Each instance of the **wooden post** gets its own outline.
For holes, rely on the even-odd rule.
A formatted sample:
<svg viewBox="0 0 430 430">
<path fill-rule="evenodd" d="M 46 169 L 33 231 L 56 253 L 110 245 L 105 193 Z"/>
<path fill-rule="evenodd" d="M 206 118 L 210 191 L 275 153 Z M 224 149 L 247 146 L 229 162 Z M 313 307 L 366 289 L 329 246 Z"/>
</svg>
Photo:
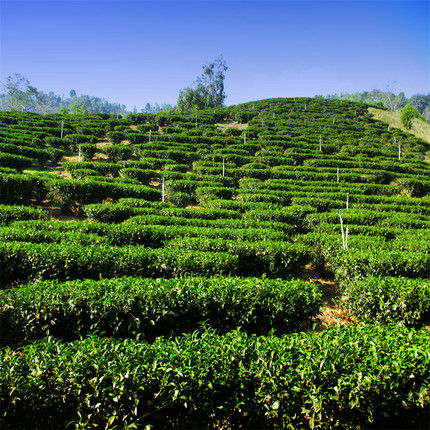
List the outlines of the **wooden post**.
<svg viewBox="0 0 430 430">
<path fill-rule="evenodd" d="M 225 177 L 225 157 L 223 157 L 223 165 L 222 176 Z"/>
<path fill-rule="evenodd" d="M 398 157 L 400 161 L 401 158 L 401 146 L 399 143 L 398 148 Z"/>
<path fill-rule="evenodd" d="M 337 181 L 339 184 L 339 166 L 337 166 Z"/>
<path fill-rule="evenodd" d="M 64 124 L 64 120 L 62 120 L 61 125 L 61 140 L 63 137 L 63 132 Z"/>
<path fill-rule="evenodd" d="M 264 120 L 262 117 L 262 128 L 264 128 Z"/>
<path fill-rule="evenodd" d="M 162 202 L 166 201 L 165 200 L 165 188 L 164 175 L 162 178 Z"/>
<path fill-rule="evenodd" d="M 349 207 L 349 192 L 347 192 L 346 208 L 347 210 Z"/>
<path fill-rule="evenodd" d="M 79 158 L 78 160 L 80 163 L 81 159 L 81 144 L 79 144 Z"/>
<path fill-rule="evenodd" d="M 150 128 L 149 133 L 149 144 L 151 141 L 151 131 L 152 131 Z"/>
<path fill-rule="evenodd" d="M 322 151 L 322 143 L 321 136 L 320 134 L 319 141 L 319 151 Z"/>
<path fill-rule="evenodd" d="M 349 249 L 348 248 L 348 226 L 346 226 L 345 245 L 345 250 Z"/>
<path fill-rule="evenodd" d="M 307 109 L 307 105 L 305 103 L 304 109 L 306 110 Z"/>
<path fill-rule="evenodd" d="M 244 144 L 246 144 L 246 132 L 244 132 Z"/>
<path fill-rule="evenodd" d="M 273 111 L 273 120 L 275 117 L 275 113 Z"/>
<path fill-rule="evenodd" d="M 335 122 L 335 121 L 334 117 L 333 120 L 333 126 Z"/>
<path fill-rule="evenodd" d="M 196 129 L 198 127 L 197 122 L 197 115 L 196 113 L 195 123 Z"/>
</svg>

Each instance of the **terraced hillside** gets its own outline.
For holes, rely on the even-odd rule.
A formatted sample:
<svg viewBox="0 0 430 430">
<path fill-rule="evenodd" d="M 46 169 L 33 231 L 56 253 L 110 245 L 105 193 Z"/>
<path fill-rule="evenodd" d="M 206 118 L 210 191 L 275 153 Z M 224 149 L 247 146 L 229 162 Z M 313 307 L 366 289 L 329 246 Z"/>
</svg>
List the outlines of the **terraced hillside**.
<svg viewBox="0 0 430 430">
<path fill-rule="evenodd" d="M 427 428 L 430 423 L 430 165 L 430 143 L 372 118 L 367 105 L 337 100 L 300 98 L 263 100 L 237 106 L 187 113 L 131 114 L 124 118 L 108 115 L 67 116 L 0 112 L 0 219 L 1 311 L 0 424 L 2 428 L 298 428 Z M 344 324 L 333 324 L 327 320 L 327 304 L 340 310 Z M 337 302 L 327 303 L 329 293 L 337 295 Z"/>
</svg>

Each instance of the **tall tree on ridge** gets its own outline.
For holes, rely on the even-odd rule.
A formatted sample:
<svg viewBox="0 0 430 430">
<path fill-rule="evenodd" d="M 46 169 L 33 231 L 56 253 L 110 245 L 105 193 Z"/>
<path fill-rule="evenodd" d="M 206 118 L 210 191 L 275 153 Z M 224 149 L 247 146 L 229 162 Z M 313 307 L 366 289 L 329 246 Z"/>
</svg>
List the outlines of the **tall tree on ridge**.
<svg viewBox="0 0 430 430">
<path fill-rule="evenodd" d="M 177 105 L 180 111 L 211 108 L 212 107 L 222 107 L 226 96 L 224 90 L 224 85 L 225 73 L 228 69 L 225 61 L 221 55 L 211 63 L 204 66 L 202 75 L 197 78 L 195 88 L 189 87 L 180 91 Z"/>
</svg>

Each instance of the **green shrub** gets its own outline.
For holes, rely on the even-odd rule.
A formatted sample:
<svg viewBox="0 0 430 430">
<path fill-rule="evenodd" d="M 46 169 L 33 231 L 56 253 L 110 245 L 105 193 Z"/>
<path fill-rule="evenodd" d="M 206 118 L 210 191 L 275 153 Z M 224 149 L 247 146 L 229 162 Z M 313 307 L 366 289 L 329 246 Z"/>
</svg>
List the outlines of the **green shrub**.
<svg viewBox="0 0 430 430">
<path fill-rule="evenodd" d="M 154 178 L 160 179 L 160 174 L 154 170 L 135 168 L 130 167 L 132 168 L 124 168 L 119 171 L 120 176 L 122 177 L 139 180 L 139 182 L 148 184 L 151 179 Z"/>
<path fill-rule="evenodd" d="M 2 268 L 1 287 L 5 288 L 14 282 L 25 282 L 40 279 L 50 279 L 67 280 L 88 278 L 90 279 L 109 278 L 121 276 L 168 277 L 179 277 L 188 274 L 198 276 L 208 276 L 217 274 L 234 275 L 237 267 L 237 257 L 223 253 L 144 248 L 140 245 L 134 246 L 81 246 L 74 243 L 38 243 L 2 242 L 0 246 L 0 263 Z"/>
<path fill-rule="evenodd" d="M 95 331 L 104 332 L 106 336 L 125 337 L 137 337 L 140 333 L 147 340 L 154 341 L 156 337 L 178 335 L 196 330 L 206 320 L 211 327 L 224 332 L 240 327 L 250 333 L 267 334 L 273 329 L 279 334 L 305 327 L 318 314 L 322 293 L 317 285 L 298 280 L 290 281 L 253 278 L 217 277 L 207 278 L 156 279 L 131 277 L 108 280 L 80 280 L 61 283 L 54 281 L 44 281 L 24 286 L 18 289 L 0 292 L 2 307 L 0 315 L 2 346 L 38 339 L 47 336 L 54 336 L 69 341 Z"/>
<path fill-rule="evenodd" d="M 129 145 L 121 144 L 117 144 L 110 146 L 106 146 L 103 151 L 107 154 L 109 162 L 113 163 L 117 163 L 119 161 L 126 160 L 130 157 L 132 153 L 132 149 Z"/>
<path fill-rule="evenodd" d="M 8 224 L 14 221 L 23 220 L 29 220 L 48 219 L 48 213 L 41 209 L 27 206 L 7 205 L 0 205 L 0 224 Z"/>
<path fill-rule="evenodd" d="M 329 329 L 320 334 L 301 333 L 280 337 L 276 336 L 256 337 L 236 330 L 221 336 L 208 329 L 171 340 L 159 338 L 152 344 L 131 339 L 124 340 L 93 336 L 73 342 L 65 342 L 48 338 L 16 351 L 7 347 L 1 350 L 0 389 L 3 428 L 33 428 L 35 421 L 40 428 L 92 427 L 109 428 L 113 426 L 151 428 L 215 428 L 317 428 L 326 430 L 336 428 L 426 428 L 428 424 L 430 400 L 429 386 L 430 378 L 428 351 L 429 332 L 380 325 L 358 327 L 340 327 Z"/>
<path fill-rule="evenodd" d="M 112 145 L 117 145 L 121 143 L 121 141 L 125 139 L 125 133 L 121 131 L 109 131 L 106 135 L 110 143 L 112 143 Z"/>
<path fill-rule="evenodd" d="M 189 195 L 187 193 L 178 191 L 176 192 L 170 192 L 167 197 L 168 197 L 169 202 L 170 202 L 174 205 L 180 208 L 184 208 L 191 203 L 191 199 Z"/>
<path fill-rule="evenodd" d="M 32 158 L 14 154 L 0 152 L 0 167 L 6 167 L 15 169 L 21 171 L 33 165 L 34 161 Z"/>
<path fill-rule="evenodd" d="M 374 277 L 370 276 L 359 280 L 356 279 L 346 283 L 342 289 L 346 299 L 346 304 L 353 314 L 362 320 L 369 323 L 377 322 L 380 323 L 397 323 L 409 326 L 419 326 L 426 324 L 430 321 L 430 282 L 425 279 L 411 279 L 399 277 Z"/>
</svg>

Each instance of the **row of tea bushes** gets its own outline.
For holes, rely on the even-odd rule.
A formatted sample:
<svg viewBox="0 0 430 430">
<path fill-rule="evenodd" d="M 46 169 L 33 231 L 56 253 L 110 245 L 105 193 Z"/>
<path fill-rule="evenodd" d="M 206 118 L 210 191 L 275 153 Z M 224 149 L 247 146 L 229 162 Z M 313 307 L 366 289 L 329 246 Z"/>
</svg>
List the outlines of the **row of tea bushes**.
<svg viewBox="0 0 430 430">
<path fill-rule="evenodd" d="M 131 277 L 106 280 L 82 280 L 65 282 L 47 281 L 24 285 L 19 288 L 1 291 L 0 335 L 4 346 L 52 336 L 69 341 L 92 332 L 102 332 L 109 337 L 135 337 L 139 335 L 152 342 L 159 336 L 171 336 L 194 331 L 204 322 L 223 333 L 240 327 L 249 333 L 266 334 L 273 330 L 280 334 L 308 327 L 312 318 L 316 318 L 320 307 L 322 294 L 317 285 L 298 280 L 288 281 L 276 279 L 217 277 L 207 278 L 156 279 Z"/>
<path fill-rule="evenodd" d="M 430 377 L 429 332 L 381 325 L 340 328 L 329 329 L 319 334 L 305 332 L 283 336 L 252 336 L 237 330 L 221 336 L 208 329 L 171 340 L 159 338 L 152 344 L 132 339 L 123 340 L 94 336 L 68 343 L 50 337 L 17 350 L 7 348 L 1 349 L 0 390 L 2 407 L 1 427 L 7 429 L 38 427 L 43 428 L 133 427 L 138 428 L 284 428 L 317 429 L 352 428 L 427 428 L 430 416 Z"/>
<path fill-rule="evenodd" d="M 216 238 L 202 237 L 178 237 L 166 243 L 165 246 L 174 249 L 183 249 L 210 252 L 216 252 L 227 253 L 237 256 L 238 259 L 236 273 L 241 276 L 257 276 L 266 275 L 272 277 L 286 278 L 292 274 L 296 274 L 300 273 L 302 267 L 306 265 L 310 260 L 308 248 L 300 243 L 290 243 L 283 241 L 270 240 L 264 241 L 251 241 L 241 240 L 241 241 Z"/>
<path fill-rule="evenodd" d="M 46 220 L 48 217 L 48 213 L 42 209 L 36 208 L 30 206 L 14 205 L 0 205 L 0 225 L 6 225 L 11 223 L 15 221 L 30 220 Z"/>
<path fill-rule="evenodd" d="M 162 247 L 166 241 L 176 238 L 187 237 L 194 237 L 202 239 L 209 238 L 215 238 L 238 241 L 281 241 L 287 238 L 288 228 L 280 230 L 275 229 L 276 223 L 267 222 L 265 226 L 247 227 L 245 222 L 232 220 L 232 223 L 226 220 L 227 226 L 223 227 L 221 221 L 217 227 L 217 221 L 197 221 L 184 218 L 183 223 L 169 224 L 168 222 L 159 224 L 146 224 L 146 218 L 136 217 L 122 224 L 87 223 L 83 222 L 18 222 L 5 227 L 0 227 L 1 235 L 5 241 L 20 241 L 37 243 L 68 242 L 80 243 L 75 238 L 87 234 L 92 233 L 99 236 L 98 244 L 104 244 L 114 246 L 121 246 L 137 244 L 153 248 Z M 233 227 L 228 223 L 238 225 L 243 228 Z M 176 218 L 172 221 L 180 221 L 182 218 Z M 84 236 L 85 243 L 88 243 Z"/>
<path fill-rule="evenodd" d="M 238 256 L 225 253 L 215 253 L 159 248 L 155 249 L 139 246 L 106 246 L 80 245 L 72 242 L 66 243 L 50 243 L 0 242 L 0 264 L 2 268 L 1 288 L 7 288 L 12 284 L 18 284 L 39 279 L 50 279 L 67 280 L 88 278 L 92 279 L 111 278 L 122 276 L 160 277 L 170 278 L 187 275 L 200 276 L 209 276 L 217 274 L 235 275 L 238 267 Z"/>
<path fill-rule="evenodd" d="M 346 299 L 346 305 L 353 314 L 357 316 L 360 320 L 369 323 L 397 323 L 409 326 L 421 326 L 430 322 L 430 283 L 429 279 L 414 279 L 399 277 L 379 277 L 369 276 L 362 279 L 354 279 L 344 283 L 345 284 L 340 287 Z"/>
<path fill-rule="evenodd" d="M 237 240 L 236 236 L 228 240 L 216 239 L 216 233 L 204 240 L 197 235 L 194 243 L 190 237 L 182 245 L 177 234 L 166 236 L 163 229 L 145 229 L 146 233 L 140 231 L 143 227 L 120 230 L 109 238 L 85 231 L 73 233 L 53 232 L 49 233 L 39 232 L 27 233 L 28 238 L 22 237 L 23 241 L 1 241 L 0 246 L 0 263 L 2 268 L 1 287 L 6 289 L 13 283 L 20 283 L 40 279 L 57 279 L 62 280 L 105 277 L 110 278 L 130 275 L 148 277 L 178 277 L 187 274 L 198 276 L 208 276 L 217 274 L 245 276 L 251 274 L 255 276 L 286 277 L 296 272 L 309 261 L 309 253 L 306 247 L 300 244 L 293 244 L 268 240 L 265 236 L 265 242 L 255 241 Z M 165 242 L 175 239 L 180 249 L 176 249 L 174 243 Z M 142 242 L 149 244 L 152 248 L 142 247 Z M 218 252 L 214 249 L 226 249 L 222 252 Z M 36 243 L 27 242 L 33 239 Z"/>
<path fill-rule="evenodd" d="M 329 269 L 340 282 L 349 282 L 354 279 L 359 279 L 371 276 L 401 276 L 411 278 L 428 278 L 430 274 L 430 250 L 427 230 L 410 230 L 403 234 L 398 232 L 394 240 L 383 227 L 381 234 L 363 235 L 349 235 L 347 249 L 343 249 L 343 242 L 340 229 L 338 234 L 334 234 L 322 232 L 315 232 L 297 236 L 296 240 L 306 246 L 310 253 L 312 262 L 316 267 Z"/>
</svg>

